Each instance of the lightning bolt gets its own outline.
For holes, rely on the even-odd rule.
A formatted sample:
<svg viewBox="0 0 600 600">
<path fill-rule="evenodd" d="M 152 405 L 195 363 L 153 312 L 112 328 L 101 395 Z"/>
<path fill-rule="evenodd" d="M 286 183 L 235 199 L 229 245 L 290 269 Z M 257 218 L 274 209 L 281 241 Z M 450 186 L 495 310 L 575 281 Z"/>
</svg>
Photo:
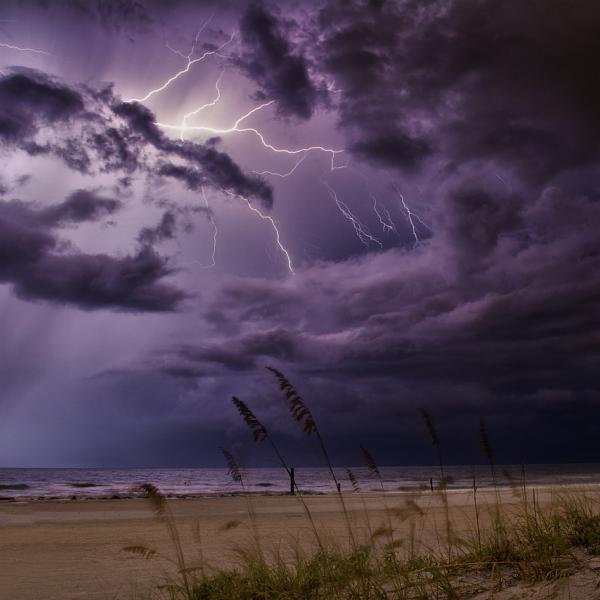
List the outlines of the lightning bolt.
<svg viewBox="0 0 600 600">
<path fill-rule="evenodd" d="M 183 57 L 187 62 L 186 66 L 167 79 L 163 84 L 156 88 L 149 91 L 142 97 L 123 100 L 126 102 L 145 102 L 154 95 L 163 91 L 184 74 L 188 73 L 193 65 L 204 60 L 210 56 L 215 55 L 220 56 L 220 51 L 232 42 L 235 37 L 235 32 L 233 32 L 228 40 L 215 50 L 206 51 L 198 57 L 192 58 L 195 51 L 199 34 L 206 25 L 206 23 L 198 32 L 189 54 L 186 56 L 178 51 L 174 50 L 168 46 L 170 50 Z"/>
<path fill-rule="evenodd" d="M 368 191 L 369 195 L 373 201 L 373 209 L 382 227 L 384 233 L 391 231 L 397 233 L 396 225 L 395 225 L 387 208 L 385 206 L 381 207 L 385 214 L 385 221 L 384 218 L 379 211 L 378 206 L 378 201 L 375 195 Z"/>
<path fill-rule="evenodd" d="M 208 265 L 202 265 L 202 268 L 211 268 L 216 266 L 216 253 L 218 232 L 218 228 L 215 220 L 211 210 L 209 206 L 204 187 L 202 187 L 201 190 L 204 202 L 207 209 L 207 213 L 209 221 L 213 229 L 213 240 L 211 258 L 211 263 Z"/>
<path fill-rule="evenodd" d="M 223 135 L 233 133 L 252 133 L 258 138 L 263 147 L 275 153 L 293 155 L 304 154 L 313 151 L 320 151 L 331 155 L 331 171 L 335 170 L 346 166 L 335 166 L 335 155 L 345 152 L 342 150 L 337 150 L 318 145 L 297 149 L 293 149 L 277 147 L 267 142 L 263 134 L 255 128 L 249 127 L 240 127 L 241 123 L 257 112 L 274 104 L 275 100 L 270 100 L 255 107 L 250 110 L 237 119 L 231 127 L 227 128 L 219 128 L 201 125 L 193 126 L 186 126 L 185 132 L 203 132 L 218 135 Z M 181 125 L 176 125 L 159 122 L 155 122 L 156 125 L 167 130 L 177 130 L 181 131 Z"/>
<path fill-rule="evenodd" d="M 45 51 L 37 49 L 25 47 L 21 47 L 13 45 L 6 43 L 0 43 L 0 47 L 18 51 L 25 52 L 33 53 L 47 56 L 51 56 L 51 54 Z"/>
<path fill-rule="evenodd" d="M 214 16 L 214 9 L 210 16 L 209 16 L 197 31 L 190 52 L 186 56 L 180 51 L 172 48 L 169 43 L 165 44 L 168 49 L 179 56 L 186 60 L 190 60 L 197 46 L 200 35 L 210 23 Z"/>
<path fill-rule="evenodd" d="M 352 212 L 346 204 L 338 198 L 336 191 L 326 182 L 322 182 L 328 191 L 330 196 L 335 202 L 338 208 L 344 217 L 351 222 L 352 225 L 358 238 L 365 247 L 369 249 L 369 241 L 376 244 L 383 248 L 383 244 L 376 238 L 370 234 L 368 230 Z"/>
<path fill-rule="evenodd" d="M 232 126 L 227 128 L 220 128 L 204 125 L 188 125 L 189 120 L 207 108 L 216 105 L 221 99 L 220 83 L 223 76 L 223 71 L 215 83 L 216 94 L 213 100 L 201 105 L 184 115 L 179 126 L 158 121 L 154 124 L 164 129 L 177 131 L 182 142 L 186 134 L 192 132 L 205 133 L 215 135 L 224 135 L 234 133 L 249 133 L 255 136 L 263 147 L 274 153 L 300 157 L 286 174 L 270 171 L 254 172 L 258 174 L 266 174 L 284 178 L 292 175 L 304 161 L 310 152 L 315 151 L 329 154 L 331 158 L 331 171 L 346 168 L 348 164 L 340 165 L 335 164 L 336 156 L 345 151 L 318 145 L 313 145 L 297 149 L 278 147 L 268 142 L 263 134 L 257 128 L 241 126 L 243 122 L 254 114 L 274 104 L 274 100 L 267 101 L 253 108 L 235 120 Z M 175 81 L 189 71 L 193 65 L 204 60 L 209 56 L 214 55 L 222 56 L 219 52 L 234 40 L 236 32 L 223 44 L 215 50 L 205 52 L 201 56 L 193 58 L 200 34 L 206 23 L 197 33 L 191 49 L 187 55 L 169 46 L 167 48 L 187 61 L 185 67 L 179 70 L 158 87 L 148 92 L 143 97 L 127 99 L 126 102 L 145 102 L 153 96 L 165 90 Z M 257 208 L 245 197 L 223 189 L 226 194 L 237 197 L 245 203 L 249 210 L 255 213 L 261 220 L 268 221 L 274 232 L 277 246 L 284 255 L 289 272 L 294 273 L 291 257 L 282 240 L 277 224 L 274 219 Z M 339 201 L 335 192 L 327 186 L 331 191 L 338 207 L 344 216 L 351 221 L 360 240 L 368 246 L 369 240 L 382 247 L 381 242 L 372 236 L 343 202 Z M 213 267 L 218 232 L 216 224 L 210 216 L 213 227 L 213 250 L 212 259 Z"/>
<path fill-rule="evenodd" d="M 406 204 L 403 194 L 399 190 L 394 184 L 393 187 L 394 190 L 398 196 L 406 214 L 407 219 L 410 225 L 413 236 L 415 240 L 415 247 L 420 241 L 416 225 L 414 219 L 420 224 L 424 227 L 430 231 L 432 231 L 430 227 Z"/>
<path fill-rule="evenodd" d="M 222 190 L 228 195 L 232 197 L 237 197 L 244 202 L 251 211 L 258 215 L 261 220 L 264 220 L 269 222 L 275 234 L 276 242 L 277 245 L 286 259 L 288 270 L 292 273 L 294 273 L 291 257 L 288 251 L 285 247 L 282 242 L 280 233 L 276 223 L 272 217 L 263 213 L 253 205 L 251 203 L 246 197 L 226 190 Z"/>
<path fill-rule="evenodd" d="M 285 173 L 274 172 L 269 170 L 259 171 L 251 171 L 254 173 L 260 175 L 269 175 L 276 176 L 282 178 L 286 178 L 293 174 L 296 170 L 304 161 L 307 157 L 309 153 L 305 153 L 294 165 L 291 170 Z"/>
<path fill-rule="evenodd" d="M 206 215 L 208 220 L 212 227 L 213 234 L 212 241 L 211 260 L 210 264 L 204 264 L 197 260 L 189 261 L 191 262 L 182 263 L 182 266 L 197 265 L 204 269 L 212 268 L 216 266 L 216 252 L 217 246 L 218 228 L 211 208 L 210 208 L 204 187 L 202 185 L 201 190 L 202 196 L 206 210 Z"/>
<path fill-rule="evenodd" d="M 184 134 L 187 129 L 187 120 L 192 117 L 199 113 L 205 109 L 216 105 L 219 101 L 221 97 L 221 93 L 219 85 L 224 74 L 224 70 L 217 79 L 215 83 L 216 95 L 213 100 L 198 107 L 192 111 L 184 115 L 181 125 L 180 138 L 183 142 Z"/>
</svg>

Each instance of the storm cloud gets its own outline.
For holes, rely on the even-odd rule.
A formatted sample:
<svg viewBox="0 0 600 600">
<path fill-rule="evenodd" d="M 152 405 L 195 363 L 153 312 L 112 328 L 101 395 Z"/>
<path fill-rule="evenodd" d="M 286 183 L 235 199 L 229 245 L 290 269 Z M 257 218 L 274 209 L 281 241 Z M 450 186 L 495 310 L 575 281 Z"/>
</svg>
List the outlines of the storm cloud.
<svg viewBox="0 0 600 600">
<path fill-rule="evenodd" d="M 0 282 L 11 284 L 18 297 L 28 300 L 39 300 L 69 305 L 88 310 L 102 308 L 134 311 L 174 311 L 185 296 L 178 288 L 161 280 L 172 272 L 167 262 L 149 247 L 144 247 L 132 256 L 113 257 L 103 254 L 89 254 L 81 252 L 59 238 L 54 229 L 65 224 L 96 220 L 101 214 L 113 213 L 120 204 L 117 200 L 96 196 L 93 192 L 78 190 L 61 203 L 45 208 L 35 208 L 18 201 L 0 202 Z"/>
<path fill-rule="evenodd" d="M 249 438 L 228 400 L 232 394 L 247 400 L 299 464 L 313 460 L 303 449 L 266 366 L 281 368 L 301 390 L 331 444 L 335 462 L 351 464 L 361 441 L 386 463 L 431 461 L 417 408 L 427 406 L 441 430 L 449 461 L 478 461 L 477 423 L 484 416 L 502 460 L 599 460 L 597 422 L 600 365 L 600 7 L 592 0 L 227 3 L 212 14 L 186 2 L 96 3 L 80 19 L 84 31 L 64 38 L 69 51 L 50 46 L 51 36 L 40 38 L 57 57 L 28 56 L 28 67 L 4 68 L 0 77 L 0 147 L 8 167 L 0 176 L 0 280 L 10 292 L 5 302 L 24 318 L 41 308 L 66 306 L 48 340 L 81 330 L 81 347 L 96 354 L 78 368 L 93 398 L 107 397 L 106 422 L 112 424 L 116 448 L 132 448 L 114 423 L 125 423 L 150 460 L 168 464 L 170 459 L 152 450 L 151 439 L 162 427 L 174 463 L 214 463 L 214 445 L 236 445 Z M 211 58 L 186 67 L 188 48 L 216 48 L 215 40 L 233 41 Z M 9 343 L 35 365 L 42 340 L 33 344 L 15 332 Z M 41 402 L 26 377 L 10 379 L 13 406 L 27 394 Z M 71 65 L 80 63 L 86 86 L 68 80 Z M 72 51 L 98 36 L 94 54 L 78 56 Z M 59 196 L 44 187 L 61 183 L 53 170 L 58 164 L 66 181 Z M 124 90 L 138 98 L 170 81 L 145 102 L 125 102 Z M 58 381 L 72 355 L 47 370 Z M 198 127 L 183 132 L 178 125 L 191 114 Z M 51 351 L 39 358 L 40 365 L 59 359 Z M 96 425 L 81 411 L 82 431 Z M 128 15 L 122 30 L 113 23 L 119 14 Z M 230 126 L 241 118 L 248 130 L 241 132 Z M 115 454 L 103 446 L 98 462 Z M 332 159 L 325 147 L 344 151 Z"/>
<path fill-rule="evenodd" d="M 255 196 L 268 205 L 272 204 L 272 191 L 266 182 L 255 176 L 247 176 L 228 155 L 215 149 L 213 145 L 206 146 L 187 141 L 183 142 L 169 140 L 156 125 L 154 115 L 147 108 L 135 103 L 127 103 L 115 98 L 110 87 L 99 90 L 75 90 L 40 72 L 20 68 L 0 78 L 0 105 L 2 116 L 0 122 L 0 137 L 7 146 L 15 146 L 34 156 L 46 154 L 58 157 L 71 169 L 85 173 L 141 170 L 148 172 L 155 169 L 147 147 L 157 150 L 160 158 L 174 156 L 184 160 L 200 171 L 201 181 L 205 184 L 227 189 L 244 196 Z"/>
<path fill-rule="evenodd" d="M 66 121 L 82 111 L 84 107 L 81 95 L 77 92 L 54 81 L 45 75 L 28 70 L 20 69 L 16 72 L 0 78 L 0 138 L 6 143 L 23 143 L 38 131 L 40 125 L 50 125 Z"/>
<path fill-rule="evenodd" d="M 347 133 L 356 154 L 383 167 L 411 169 L 430 158 L 439 157 L 446 168 L 455 168 L 467 162 L 491 161 L 514 171 L 528 182 L 548 181 L 562 171 L 595 161 L 598 156 L 598 130 L 600 123 L 596 107 L 600 98 L 594 59 L 600 49 L 600 10 L 595 2 L 586 0 L 568 8 L 559 0 L 518 3 L 507 1 L 464 2 L 441 0 L 424 2 L 379 3 L 361 2 L 329 2 L 318 15 L 323 43 L 314 56 L 334 79 L 340 92 L 340 125 Z"/>
<path fill-rule="evenodd" d="M 502 447 L 506 458 L 516 460 L 521 452 L 538 457 L 524 430 L 538 416 L 548 430 L 556 430 L 578 410 L 580 422 L 595 415 L 598 384 L 600 321 L 597 302 L 600 293 L 598 228 L 600 224 L 600 205 L 595 199 L 567 196 L 552 187 L 527 202 L 500 192 L 462 186 L 450 192 L 439 206 L 437 229 L 445 231 L 413 252 L 394 250 L 350 262 L 310 267 L 284 285 L 258 280 L 232 280 L 219 290 L 205 316 L 214 325 L 213 343 L 174 349 L 162 355 L 164 373 L 173 378 L 188 379 L 194 371 L 199 381 L 219 368 L 225 376 L 245 371 L 251 377 L 266 365 L 275 365 L 294 376 L 306 389 L 334 439 L 342 432 L 330 422 L 340 398 L 351 398 L 355 417 L 343 426 L 353 432 L 364 414 L 370 413 L 374 422 L 361 424 L 362 435 L 376 439 L 385 419 L 415 421 L 419 405 L 429 406 L 445 427 L 453 411 L 466 419 L 462 425 L 454 424 L 453 434 L 471 435 L 464 424 L 471 422 L 475 432 L 478 415 L 488 415 L 502 439 L 503 415 L 519 411 L 513 430 L 524 437 L 516 447 Z M 261 411 L 267 411 L 259 388 L 249 394 Z M 455 460 L 466 459 L 459 444 L 451 454 Z M 324 392 L 335 386 L 335 396 Z"/>
<path fill-rule="evenodd" d="M 260 99 L 272 99 L 276 100 L 279 113 L 284 116 L 293 116 L 302 119 L 310 118 L 318 102 L 325 98 L 325 90 L 319 88 L 311 79 L 306 58 L 293 50 L 293 44 L 286 35 L 283 24 L 264 4 L 249 4 L 240 21 L 240 31 L 243 43 L 243 51 L 236 63 L 246 74 L 260 86 Z"/>
</svg>

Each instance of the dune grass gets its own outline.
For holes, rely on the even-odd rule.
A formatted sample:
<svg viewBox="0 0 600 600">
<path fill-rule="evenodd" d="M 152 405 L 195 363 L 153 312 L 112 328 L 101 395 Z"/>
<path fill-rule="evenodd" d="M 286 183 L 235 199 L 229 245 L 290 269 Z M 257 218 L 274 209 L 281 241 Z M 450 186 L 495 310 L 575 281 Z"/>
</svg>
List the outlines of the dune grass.
<svg viewBox="0 0 600 600">
<path fill-rule="evenodd" d="M 395 496 L 394 505 L 386 499 L 383 478 L 372 454 L 361 447 L 368 471 L 378 481 L 383 493 L 384 520 L 376 524 L 362 495 L 360 483 L 351 470 L 346 470 L 353 492 L 343 492 L 329 457 L 324 439 L 310 410 L 295 388 L 280 371 L 269 369 L 275 376 L 293 418 L 306 434 L 316 437 L 332 478 L 332 492 L 338 496 L 340 514 L 347 530 L 344 543 L 319 528 L 300 489 L 296 486 L 296 497 L 306 517 L 314 542 L 309 548 L 292 544 L 289 552 L 264 546 L 250 497 L 247 493 L 242 470 L 229 450 L 223 451 L 232 479 L 239 484 L 247 499 L 251 541 L 243 547 L 232 548 L 231 567 L 187 563 L 176 524 L 165 499 L 153 485 L 147 484 L 140 490 L 152 504 L 157 518 L 164 523 L 173 548 L 173 576 L 160 587 L 159 594 L 171 600 L 227 600 L 408 599 L 467 598 L 479 593 L 496 591 L 515 582 L 532 583 L 562 580 L 580 569 L 587 556 L 600 554 L 600 515 L 596 498 L 586 492 L 560 491 L 553 494 L 551 501 L 541 504 L 527 484 L 524 467 L 519 481 L 508 473 L 502 474 L 514 497 L 512 503 L 502 503 L 492 444 L 482 420 L 480 427 L 481 447 L 488 462 L 494 486 L 483 503 L 477 481 L 473 480 L 471 517 L 459 527 L 454 524 L 449 502 L 448 479 L 444 467 L 441 441 L 430 414 L 422 408 L 424 424 L 439 463 L 441 479 L 430 489 Z M 283 468 L 289 473 L 290 469 L 276 442 L 264 425 L 243 401 L 234 397 L 233 402 L 257 443 L 267 442 Z M 350 515 L 345 496 L 361 495 L 362 519 Z M 131 546 L 123 549 L 146 559 L 157 559 L 157 552 L 143 546 Z M 432 502 L 441 508 L 441 522 L 426 523 Z M 434 543 L 422 536 L 425 529 L 434 533 Z M 197 539 L 201 551 L 201 532 L 197 532 Z"/>
</svg>

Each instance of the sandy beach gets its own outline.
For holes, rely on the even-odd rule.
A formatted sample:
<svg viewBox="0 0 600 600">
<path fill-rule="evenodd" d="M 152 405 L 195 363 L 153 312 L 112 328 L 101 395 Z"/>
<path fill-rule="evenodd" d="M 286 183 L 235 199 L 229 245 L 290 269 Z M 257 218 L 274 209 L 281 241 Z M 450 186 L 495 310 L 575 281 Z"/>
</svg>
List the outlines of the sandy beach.
<svg viewBox="0 0 600 600">
<path fill-rule="evenodd" d="M 156 520 L 147 499 L 131 498 L 118 500 L 39 501 L 0 503 L 0 598 L 8 600 L 55 600 L 132 598 L 145 597 L 163 581 L 171 568 L 165 557 L 174 556 L 163 525 Z M 178 525 L 189 566 L 197 566 L 201 563 L 222 566 L 234 564 L 233 548 L 251 543 L 248 513 L 248 499 L 241 496 L 170 499 L 169 506 Z M 268 549 L 279 548 L 283 553 L 298 545 L 311 546 L 312 536 L 298 498 L 262 495 L 251 497 L 251 508 L 256 514 L 261 543 Z M 368 536 L 368 527 L 375 528 L 385 520 L 385 507 L 403 509 L 414 496 L 405 494 L 372 494 L 346 494 L 347 506 L 356 531 Z M 348 540 L 337 497 L 330 495 L 305 497 L 319 527 L 334 542 L 345 544 Z M 416 502 L 425 512 L 417 533 L 423 544 L 434 546 L 443 521 L 443 507 L 438 498 L 428 493 L 416 498 Z M 456 532 L 467 527 L 473 518 L 472 492 L 466 490 L 449 492 L 450 513 Z M 134 544 L 158 550 L 152 559 L 142 559 L 123 549 Z M 408 535 L 410 519 L 399 517 L 395 523 L 398 538 Z M 478 493 L 485 520 L 485 506 L 496 499 L 492 489 Z M 509 489 L 500 492 L 503 506 L 508 507 L 516 501 Z M 540 503 L 548 501 L 554 492 L 537 490 Z"/>
</svg>

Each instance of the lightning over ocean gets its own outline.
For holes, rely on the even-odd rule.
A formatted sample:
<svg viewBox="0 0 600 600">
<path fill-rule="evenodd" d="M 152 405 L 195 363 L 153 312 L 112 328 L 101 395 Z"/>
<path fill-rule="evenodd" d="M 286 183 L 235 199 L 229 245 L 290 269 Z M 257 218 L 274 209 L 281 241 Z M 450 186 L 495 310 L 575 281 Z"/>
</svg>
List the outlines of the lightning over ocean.
<svg viewBox="0 0 600 600">
<path fill-rule="evenodd" d="M 154 578 L 153 597 L 143 585 L 139 597 L 212 598 L 221 580 L 228 600 L 250 598 L 469 598 L 496 576 L 498 599 L 513 586 L 564 579 L 572 582 L 573 600 L 597 597 L 586 581 L 572 580 L 598 544 L 572 548 L 574 524 L 551 529 L 558 538 L 534 545 L 530 537 L 569 513 L 540 516 L 557 499 L 548 490 L 557 482 L 573 486 L 600 485 L 600 382 L 600 110 L 600 4 L 592 0 L 197 0 L 2 0 L 0 15 L 0 599 L 124 598 L 135 558 Z M 503 509 L 509 488 L 519 495 L 523 529 L 503 540 L 468 530 L 468 522 L 450 519 L 467 498 L 477 527 L 487 527 L 497 497 Z M 217 543 L 241 542 L 242 530 L 252 542 L 252 557 L 263 566 L 260 590 L 257 572 L 214 579 L 207 565 L 214 559 L 216 572 L 229 567 Z M 284 529 L 294 536 L 303 561 L 288 572 Z M 207 562 L 188 560 L 191 537 L 205 545 Z M 264 565 L 273 557 L 271 538 L 281 545 L 281 572 Z M 597 527 L 591 505 L 590 512 L 577 526 Z M 160 579 L 162 558 L 176 585 Z M 75 578 L 67 591 L 58 580 L 67 573 Z M 392 563 L 411 551 L 413 562 Z M 328 533 L 338 549 L 329 555 Z"/>
</svg>

